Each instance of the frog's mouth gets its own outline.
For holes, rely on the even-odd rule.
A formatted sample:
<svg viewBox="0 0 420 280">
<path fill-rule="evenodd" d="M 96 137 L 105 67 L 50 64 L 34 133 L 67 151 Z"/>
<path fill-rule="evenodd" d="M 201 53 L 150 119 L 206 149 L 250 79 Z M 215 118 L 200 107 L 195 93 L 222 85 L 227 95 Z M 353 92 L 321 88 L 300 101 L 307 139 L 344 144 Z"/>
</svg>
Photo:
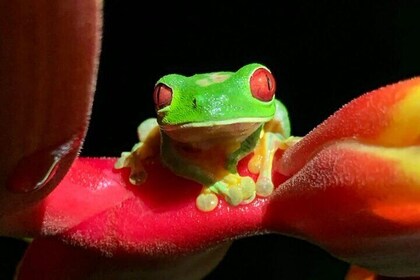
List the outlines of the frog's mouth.
<svg viewBox="0 0 420 280">
<path fill-rule="evenodd" d="M 244 140 L 259 128 L 264 123 L 270 120 L 270 118 L 241 118 L 243 119 L 227 120 L 206 122 L 179 124 L 181 125 L 161 125 L 161 129 L 172 139 L 183 143 L 191 143 L 200 142 L 204 143 L 231 142 L 231 141 L 240 142 Z"/>
</svg>

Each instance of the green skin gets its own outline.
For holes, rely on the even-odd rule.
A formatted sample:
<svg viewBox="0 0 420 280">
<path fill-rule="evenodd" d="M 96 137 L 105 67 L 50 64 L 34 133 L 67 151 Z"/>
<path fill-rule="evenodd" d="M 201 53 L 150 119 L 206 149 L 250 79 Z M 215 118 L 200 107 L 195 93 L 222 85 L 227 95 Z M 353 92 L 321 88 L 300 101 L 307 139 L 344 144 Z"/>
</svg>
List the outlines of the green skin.
<svg viewBox="0 0 420 280">
<path fill-rule="evenodd" d="M 157 123 L 148 119 L 149 125 L 140 124 L 139 131 L 143 141 L 132 148 L 131 153 L 123 153 L 117 168 L 130 166 L 134 175 L 145 172 L 132 158 L 144 152 L 150 141 L 161 140 L 160 151 L 161 160 L 171 171 L 180 176 L 197 181 L 204 186 L 202 195 L 215 194 L 220 195 L 233 205 L 252 201 L 256 194 L 252 189 L 245 194 L 237 196 L 241 187 L 224 178 L 230 174 L 239 181 L 243 179 L 237 172 L 236 167 L 239 160 L 253 151 L 260 141 L 266 141 L 264 150 L 271 149 L 262 156 L 269 157 L 268 162 L 259 171 L 260 177 L 265 177 L 261 181 L 271 181 L 271 161 L 274 153 L 290 135 L 290 126 L 287 111 L 284 105 L 274 98 L 269 101 L 262 101 L 254 97 L 251 92 L 250 79 L 253 73 L 258 69 L 263 68 L 268 69 L 261 64 L 253 63 L 243 67 L 236 72 L 218 72 L 203 74 L 198 74 L 188 77 L 176 74 L 167 75 L 158 80 L 157 84 L 163 84 L 172 89 L 172 100 L 169 106 L 157 110 Z M 264 130 L 267 123 L 275 124 L 276 129 L 267 133 Z M 159 128 L 161 138 L 147 137 Z"/>
</svg>

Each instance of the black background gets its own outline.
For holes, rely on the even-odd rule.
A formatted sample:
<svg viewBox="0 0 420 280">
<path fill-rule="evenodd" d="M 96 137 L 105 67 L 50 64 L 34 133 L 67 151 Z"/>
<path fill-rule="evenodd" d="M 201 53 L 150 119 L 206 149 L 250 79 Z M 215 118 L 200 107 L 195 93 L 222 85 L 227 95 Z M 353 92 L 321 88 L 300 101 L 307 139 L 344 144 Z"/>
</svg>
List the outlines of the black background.
<svg viewBox="0 0 420 280">
<path fill-rule="evenodd" d="M 420 75 L 420 2 L 380 1 L 373 3 L 366 1 L 281 1 L 277 2 L 255 1 L 251 3 L 197 2 L 193 4 L 151 2 L 110 0 L 105 2 L 103 45 L 97 87 L 90 126 L 81 156 L 119 156 L 121 151 L 130 149 L 136 141 L 136 127 L 143 119 L 154 116 L 152 93 L 154 84 L 160 76 L 171 73 L 190 75 L 195 73 L 217 71 L 235 71 L 247 63 L 260 62 L 269 67 L 277 78 L 277 96 L 288 107 L 294 135 L 304 135 L 347 102 L 365 92 L 396 81 Z M 303 241 L 277 235 L 267 235 L 236 241 L 224 260 L 207 279 L 220 279 L 231 277 L 243 279 L 342 279 L 347 268 L 346 264 L 332 257 L 321 249 Z"/>
<path fill-rule="evenodd" d="M 362 93 L 393 82 L 420 74 L 420 4 L 405 5 L 400 1 L 382 1 L 378 4 L 359 3 L 352 1 L 330 1 L 304 2 L 286 1 L 275 4 L 265 1 L 257 1 L 252 4 L 229 5 L 225 3 L 209 2 L 186 5 L 175 3 L 168 5 L 156 1 L 140 7 L 116 0 L 105 2 L 105 10 L 103 44 L 97 89 L 90 128 L 83 151 L 83 155 L 116 156 L 123 150 L 129 149 L 136 140 L 136 127 L 145 118 L 154 116 L 152 93 L 154 84 L 162 75 L 173 73 L 188 75 L 196 73 L 224 70 L 235 71 L 249 62 L 259 62 L 268 66 L 277 78 L 277 97 L 283 101 L 289 110 L 294 135 L 304 135 L 341 106 Z"/>
<path fill-rule="evenodd" d="M 189 75 L 196 73 L 225 70 L 233 72 L 249 62 L 260 62 L 269 67 L 276 76 L 278 88 L 276 95 L 288 107 L 294 135 L 304 135 L 345 103 L 365 92 L 393 82 L 420 74 L 420 5 L 406 5 L 398 1 L 381 1 L 374 4 L 339 1 L 297 2 L 292 1 L 240 3 L 235 5 L 227 2 L 198 2 L 187 5 L 181 4 L 177 1 L 169 5 L 156 1 L 140 7 L 133 6 L 124 1 L 107 1 L 105 7 L 103 47 L 97 89 L 91 123 L 82 154 L 86 156 L 118 156 L 121 151 L 130 149 L 136 141 L 136 128 L 141 121 L 154 115 L 152 96 L 153 87 L 158 78 L 165 74 L 174 73 Z M 303 241 L 277 235 L 268 235 L 241 240 L 235 243 L 224 260 L 208 279 L 235 277 L 242 279 L 342 279 L 347 268 L 346 264 L 335 259 L 322 250 Z"/>
</svg>

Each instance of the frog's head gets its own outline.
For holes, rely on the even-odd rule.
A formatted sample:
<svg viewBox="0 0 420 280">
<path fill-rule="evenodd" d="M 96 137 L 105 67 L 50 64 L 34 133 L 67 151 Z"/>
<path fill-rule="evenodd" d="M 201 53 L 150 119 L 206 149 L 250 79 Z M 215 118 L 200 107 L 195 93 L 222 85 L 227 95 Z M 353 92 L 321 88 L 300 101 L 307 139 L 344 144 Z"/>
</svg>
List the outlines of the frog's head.
<svg viewBox="0 0 420 280">
<path fill-rule="evenodd" d="M 255 63 L 244 66 L 236 72 L 217 72 L 202 74 L 198 74 L 188 77 L 176 74 L 165 75 L 156 84 L 154 92 L 154 100 L 160 127 L 166 132 L 178 130 L 195 134 L 211 127 L 213 132 L 217 129 L 222 133 L 230 132 L 235 133 L 242 129 L 251 130 L 272 119 L 275 113 L 275 80 L 269 69 L 260 64 Z"/>
</svg>

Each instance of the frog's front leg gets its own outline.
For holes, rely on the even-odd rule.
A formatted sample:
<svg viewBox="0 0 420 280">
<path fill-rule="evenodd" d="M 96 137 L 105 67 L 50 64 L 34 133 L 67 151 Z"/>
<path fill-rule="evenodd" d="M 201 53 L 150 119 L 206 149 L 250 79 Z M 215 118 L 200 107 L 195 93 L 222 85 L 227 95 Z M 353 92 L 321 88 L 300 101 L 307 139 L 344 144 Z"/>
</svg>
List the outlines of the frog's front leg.
<svg viewBox="0 0 420 280">
<path fill-rule="evenodd" d="M 219 196 L 224 198 L 229 204 L 234 205 L 251 202 L 255 197 L 255 182 L 249 177 L 243 177 L 236 173 L 236 166 L 234 173 L 225 167 L 227 159 L 221 161 L 220 158 L 225 158 L 225 151 L 221 151 L 217 148 L 213 147 L 211 151 L 215 154 L 210 157 L 208 150 L 193 149 L 189 144 L 187 148 L 182 144 L 172 140 L 164 133 L 162 133 L 162 162 L 177 175 L 190 179 L 202 184 L 203 188 L 200 195 L 196 199 L 197 208 L 205 212 L 213 210 L 218 204 L 219 200 Z"/>
<path fill-rule="evenodd" d="M 254 152 L 254 155 L 248 164 L 248 168 L 251 173 L 258 174 L 259 172 L 258 178 L 256 182 L 256 195 L 264 197 L 271 195 L 274 189 L 274 185 L 272 181 L 272 166 L 274 155 L 277 150 L 281 145 L 281 140 L 279 136 L 274 133 L 268 132 L 264 133 L 257 146 Z"/>
<path fill-rule="evenodd" d="M 115 169 L 119 169 L 127 167 L 130 168 L 130 172 L 129 179 L 130 183 L 135 185 L 139 185 L 143 183 L 147 178 L 147 174 L 143 166 L 143 161 L 148 158 L 153 157 L 159 155 L 160 138 L 160 134 L 159 127 L 157 123 L 156 118 L 151 118 L 142 122 L 137 129 L 138 137 L 140 141 L 136 144 L 135 144 L 130 152 L 123 152 L 120 157 L 117 161 L 114 166 Z"/>
<path fill-rule="evenodd" d="M 286 108 L 280 101 L 276 100 L 276 113 L 272 120 L 266 123 L 261 133 L 260 138 L 254 150 L 254 155 L 247 165 L 251 173 L 259 174 L 256 183 L 256 192 L 258 196 L 267 197 L 274 191 L 274 185 L 272 181 L 272 168 L 274 156 L 277 150 L 280 149 L 284 150 L 289 146 L 293 144 L 300 139 L 294 137 L 290 137 L 290 124 Z"/>
</svg>

